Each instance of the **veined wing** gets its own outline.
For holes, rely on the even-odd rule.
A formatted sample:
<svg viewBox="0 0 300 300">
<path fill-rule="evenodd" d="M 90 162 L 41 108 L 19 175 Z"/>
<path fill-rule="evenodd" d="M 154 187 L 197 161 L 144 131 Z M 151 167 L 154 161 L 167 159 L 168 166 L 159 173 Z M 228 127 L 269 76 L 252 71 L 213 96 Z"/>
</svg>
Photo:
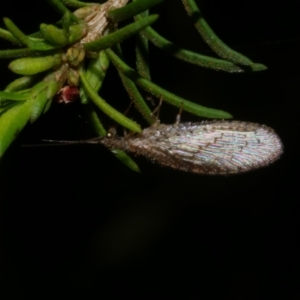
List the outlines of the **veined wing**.
<svg viewBox="0 0 300 300">
<path fill-rule="evenodd" d="M 267 165 L 278 159 L 282 153 L 283 149 L 280 139 L 272 129 L 262 125 L 253 123 L 233 121 L 213 121 L 215 122 L 191 123 L 184 123 L 176 125 L 161 125 L 156 128 L 151 127 L 144 130 L 142 134 L 127 140 L 128 145 L 125 150 L 141 155 L 144 155 L 160 164 L 191 172 L 211 174 L 226 174 L 244 172 Z"/>
</svg>

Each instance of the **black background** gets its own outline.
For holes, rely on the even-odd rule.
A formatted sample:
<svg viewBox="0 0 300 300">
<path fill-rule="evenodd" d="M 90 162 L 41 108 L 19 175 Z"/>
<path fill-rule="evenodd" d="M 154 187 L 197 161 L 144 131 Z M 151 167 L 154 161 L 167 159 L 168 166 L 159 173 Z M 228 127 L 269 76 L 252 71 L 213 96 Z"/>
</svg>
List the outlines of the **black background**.
<svg viewBox="0 0 300 300">
<path fill-rule="evenodd" d="M 124 167 L 107 150 L 97 146 L 83 145 L 60 147 L 22 148 L 19 144 L 37 142 L 45 138 L 74 140 L 93 136 L 80 114 L 79 105 L 56 106 L 41 120 L 26 129 L 1 162 L 0 170 L 1 228 L 1 292 L 4 299 L 197 299 L 300 299 L 299 276 L 300 261 L 299 248 L 299 151 L 300 49 L 299 20 L 296 1 L 286 1 L 279 6 L 267 1 L 197 1 L 209 23 L 222 40 L 255 61 L 266 64 L 270 69 L 261 73 L 229 74 L 202 69 L 180 62 L 151 47 L 152 78 L 156 83 L 169 90 L 197 103 L 231 112 L 235 119 L 265 124 L 275 129 L 283 141 L 285 152 L 281 159 L 269 167 L 245 174 L 224 177 L 202 176 L 171 170 L 154 165 L 142 158 L 136 158 L 143 173 L 137 174 Z M 190 23 L 179 0 L 168 0 L 155 10 L 162 16 L 154 27 L 166 37 L 183 47 L 208 55 L 212 55 Z M 55 22 L 59 17 L 45 1 L 6 1 L 1 4 L 1 15 L 11 17 L 27 34 L 36 31 L 41 22 Z M 128 100 L 114 70 L 110 70 L 102 94 L 107 101 L 122 110 L 126 108 Z M 162 123 L 173 123 L 178 111 L 164 103 L 160 117 Z M 1 90 L 16 77 L 7 70 L 8 61 L 1 60 Z M 128 61 L 132 60 L 132 40 L 124 45 Z M 194 116 L 183 112 L 182 121 L 200 121 Z M 10 48 L 9 43 L 1 40 L 1 49 Z"/>
</svg>

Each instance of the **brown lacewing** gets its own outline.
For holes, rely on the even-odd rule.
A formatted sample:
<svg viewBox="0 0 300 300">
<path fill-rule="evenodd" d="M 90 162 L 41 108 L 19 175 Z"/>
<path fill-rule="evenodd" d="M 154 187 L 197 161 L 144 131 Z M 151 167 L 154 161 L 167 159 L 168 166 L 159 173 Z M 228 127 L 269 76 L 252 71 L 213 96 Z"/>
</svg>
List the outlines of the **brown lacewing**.
<svg viewBox="0 0 300 300">
<path fill-rule="evenodd" d="M 280 139 L 273 129 L 263 125 L 248 122 L 230 121 L 209 121 L 200 123 L 183 123 L 171 125 L 165 125 L 163 124 L 146 128 L 139 134 L 123 137 L 108 135 L 107 137 L 75 142 L 80 143 L 100 144 L 112 149 L 120 149 L 137 155 L 141 155 L 161 165 L 170 167 L 174 169 L 201 174 L 230 174 L 246 172 L 255 169 L 268 165 L 277 160 L 283 152 L 283 146 Z M 71 143 L 66 141 L 61 143 Z"/>
</svg>

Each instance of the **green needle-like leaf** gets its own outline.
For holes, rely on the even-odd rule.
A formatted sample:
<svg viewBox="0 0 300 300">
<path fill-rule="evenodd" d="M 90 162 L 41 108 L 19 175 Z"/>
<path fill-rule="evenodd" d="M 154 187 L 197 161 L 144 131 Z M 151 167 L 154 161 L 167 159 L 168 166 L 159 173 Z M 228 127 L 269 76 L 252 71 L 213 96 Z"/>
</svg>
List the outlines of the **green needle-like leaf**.
<svg viewBox="0 0 300 300">
<path fill-rule="evenodd" d="M 13 43 L 18 44 L 20 43 L 10 32 L 4 29 L 0 28 L 0 37 Z"/>
<path fill-rule="evenodd" d="M 158 15 L 152 15 L 150 16 L 142 19 L 124 27 L 123 28 L 103 37 L 92 42 L 86 43 L 84 44 L 84 48 L 89 51 L 98 51 L 106 49 L 111 47 L 122 42 L 132 36 L 136 34 L 140 31 L 153 23 L 158 19 Z"/>
<path fill-rule="evenodd" d="M 240 64 L 241 65 L 250 66 L 254 64 L 250 59 L 243 55 L 233 50 L 224 43 L 214 32 L 203 17 L 200 10 L 194 0 L 182 0 L 186 10 L 188 14 L 192 19 L 194 25 L 206 43 L 210 46 L 213 51 L 221 57 L 234 63 Z"/>
<path fill-rule="evenodd" d="M 127 77 L 119 70 L 118 71 L 119 75 L 126 90 L 135 107 L 149 124 L 152 124 L 156 122 L 156 119 L 152 112 L 148 106 L 140 92 L 135 84 L 132 80 Z M 119 44 L 116 48 L 119 55 L 122 57 L 122 51 L 120 46 Z"/>
<path fill-rule="evenodd" d="M 171 42 L 163 37 L 149 26 L 140 33 L 143 35 L 158 48 L 170 55 L 186 62 L 203 67 L 220 71 L 224 71 L 232 73 L 240 73 L 245 71 L 242 67 L 237 65 L 232 62 L 225 60 L 203 55 L 181 48 Z M 267 67 L 261 64 L 254 63 L 246 68 L 252 71 L 261 71 L 267 69 Z M 136 19 L 141 19 L 141 16 L 137 16 Z"/>
<path fill-rule="evenodd" d="M 126 166 L 132 170 L 136 172 L 140 173 L 140 169 L 138 165 L 136 163 L 127 153 L 122 150 L 116 149 L 111 150 L 111 151 L 117 159 L 123 163 Z"/>
<path fill-rule="evenodd" d="M 8 92 L 1 92 L 0 90 L 0 98 L 3 99 L 19 101 L 24 101 L 28 99 L 29 95 L 29 93 L 24 93 L 26 94 L 20 93 L 22 94 L 18 93 Z"/>
<path fill-rule="evenodd" d="M 12 21 L 8 18 L 3 18 L 4 23 L 7 28 L 9 31 L 19 43 L 20 43 L 27 46 L 28 44 L 29 37 L 26 36 Z"/>
<path fill-rule="evenodd" d="M 168 103 L 191 113 L 202 117 L 211 118 L 218 118 L 222 119 L 233 118 L 229 113 L 223 111 L 205 107 L 192 102 L 180 97 L 165 90 L 148 80 L 140 76 L 131 68 L 123 61 L 110 49 L 106 50 L 106 51 L 111 60 L 118 70 L 123 73 L 132 80 L 143 89 L 158 98 L 160 98 Z"/>
<path fill-rule="evenodd" d="M 17 79 L 12 82 L 5 88 L 5 92 L 12 92 L 19 91 L 23 90 L 32 86 L 36 80 L 36 76 L 24 76 Z"/>
<path fill-rule="evenodd" d="M 0 118 L 0 158 L 1 158 L 9 146 L 16 138 L 20 132 L 24 127 L 28 121 L 30 117 L 31 113 L 32 101 L 27 101 L 24 103 L 13 107 L 4 113 Z"/>
<path fill-rule="evenodd" d="M 117 23 L 135 16 L 136 15 L 141 13 L 160 3 L 164 1 L 165 0 L 137 0 L 132 3 L 128 4 L 127 5 L 117 9 L 113 9 L 109 11 L 108 10 L 108 15 L 112 20 L 113 22 Z"/>
<path fill-rule="evenodd" d="M 45 108 L 49 102 L 51 105 L 51 101 L 55 94 L 57 94 L 58 88 L 58 83 L 54 80 L 48 81 L 50 82 L 43 81 L 35 85 L 32 89 L 31 93 L 31 97 L 33 102 L 32 107 L 32 111 L 31 115 L 30 120 L 31 123 L 35 122 L 41 115 L 44 111 L 49 109 L 49 107 Z"/>
<path fill-rule="evenodd" d="M 150 124 L 156 123 L 156 119 L 153 115 L 150 109 L 143 98 L 135 84 L 130 78 L 126 77 L 123 73 L 118 70 L 120 77 L 127 92 L 130 98 L 133 102 L 135 107 L 141 114 L 146 121 Z"/>
<path fill-rule="evenodd" d="M 93 89 L 89 83 L 82 69 L 79 73 L 80 74 L 80 78 L 86 93 L 94 103 L 97 106 L 107 115 L 113 120 L 128 129 L 138 133 L 142 131 L 140 125 L 139 125 L 135 122 L 129 119 L 109 105 L 106 101 L 99 96 Z"/>
<path fill-rule="evenodd" d="M 0 58 L 14 58 L 18 57 L 35 56 L 40 55 L 41 53 L 31 49 L 27 48 L 24 48 L 20 49 L 16 49 L 4 50 L 0 50 Z"/>
<path fill-rule="evenodd" d="M 109 66 L 109 60 L 105 51 L 101 51 L 98 56 L 98 57 L 90 59 L 87 70 L 85 71 L 85 75 L 91 86 L 94 90 L 96 92 L 98 92 L 102 85 L 106 74 L 106 72 Z M 84 104 L 88 103 L 88 98 L 84 89 L 81 87 L 80 89 L 80 93 L 81 103 Z"/>
<path fill-rule="evenodd" d="M 149 45 L 148 38 L 144 35 L 142 34 L 143 30 L 137 34 L 136 49 L 136 63 L 137 71 L 140 75 L 149 80 L 151 80 L 149 62 Z M 141 14 L 140 13 L 140 17 L 144 17 L 148 16 L 148 11 L 146 11 Z M 150 26 L 147 28 L 151 28 Z"/>
<path fill-rule="evenodd" d="M 35 58 L 30 57 L 20 58 L 12 61 L 9 65 L 9 69 L 15 73 L 22 75 L 32 75 L 49 70 L 50 69 L 57 67 L 60 65 L 62 59 L 61 55 L 57 54 L 57 55 L 46 56 L 42 57 L 33 57 Z"/>
<path fill-rule="evenodd" d="M 85 114 L 86 114 L 88 121 L 97 135 L 101 137 L 105 137 L 107 132 L 99 118 L 94 108 L 94 104 L 92 103 L 88 103 L 84 105 Z"/>
<path fill-rule="evenodd" d="M 40 51 L 45 51 L 52 50 L 58 48 L 58 46 L 54 46 L 40 39 L 33 38 L 26 35 L 8 18 L 4 18 L 4 22 L 6 26 L 13 36 L 22 44 L 33 50 Z"/>
</svg>

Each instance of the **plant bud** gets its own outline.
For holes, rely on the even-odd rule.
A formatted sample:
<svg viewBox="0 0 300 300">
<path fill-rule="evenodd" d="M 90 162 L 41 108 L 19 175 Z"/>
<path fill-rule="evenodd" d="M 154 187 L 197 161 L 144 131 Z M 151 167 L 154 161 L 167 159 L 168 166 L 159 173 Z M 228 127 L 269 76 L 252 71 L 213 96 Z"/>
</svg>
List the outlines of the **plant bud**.
<svg viewBox="0 0 300 300">
<path fill-rule="evenodd" d="M 41 32 L 45 40 L 55 45 L 63 46 L 68 44 L 68 37 L 66 32 L 64 29 L 60 29 L 53 25 L 51 25 L 41 24 L 40 27 Z"/>
<path fill-rule="evenodd" d="M 83 48 L 79 47 L 72 47 L 67 50 L 67 58 L 68 62 L 71 66 L 76 67 L 80 65 L 80 64 L 83 60 L 85 56 L 85 51 Z"/>
</svg>

